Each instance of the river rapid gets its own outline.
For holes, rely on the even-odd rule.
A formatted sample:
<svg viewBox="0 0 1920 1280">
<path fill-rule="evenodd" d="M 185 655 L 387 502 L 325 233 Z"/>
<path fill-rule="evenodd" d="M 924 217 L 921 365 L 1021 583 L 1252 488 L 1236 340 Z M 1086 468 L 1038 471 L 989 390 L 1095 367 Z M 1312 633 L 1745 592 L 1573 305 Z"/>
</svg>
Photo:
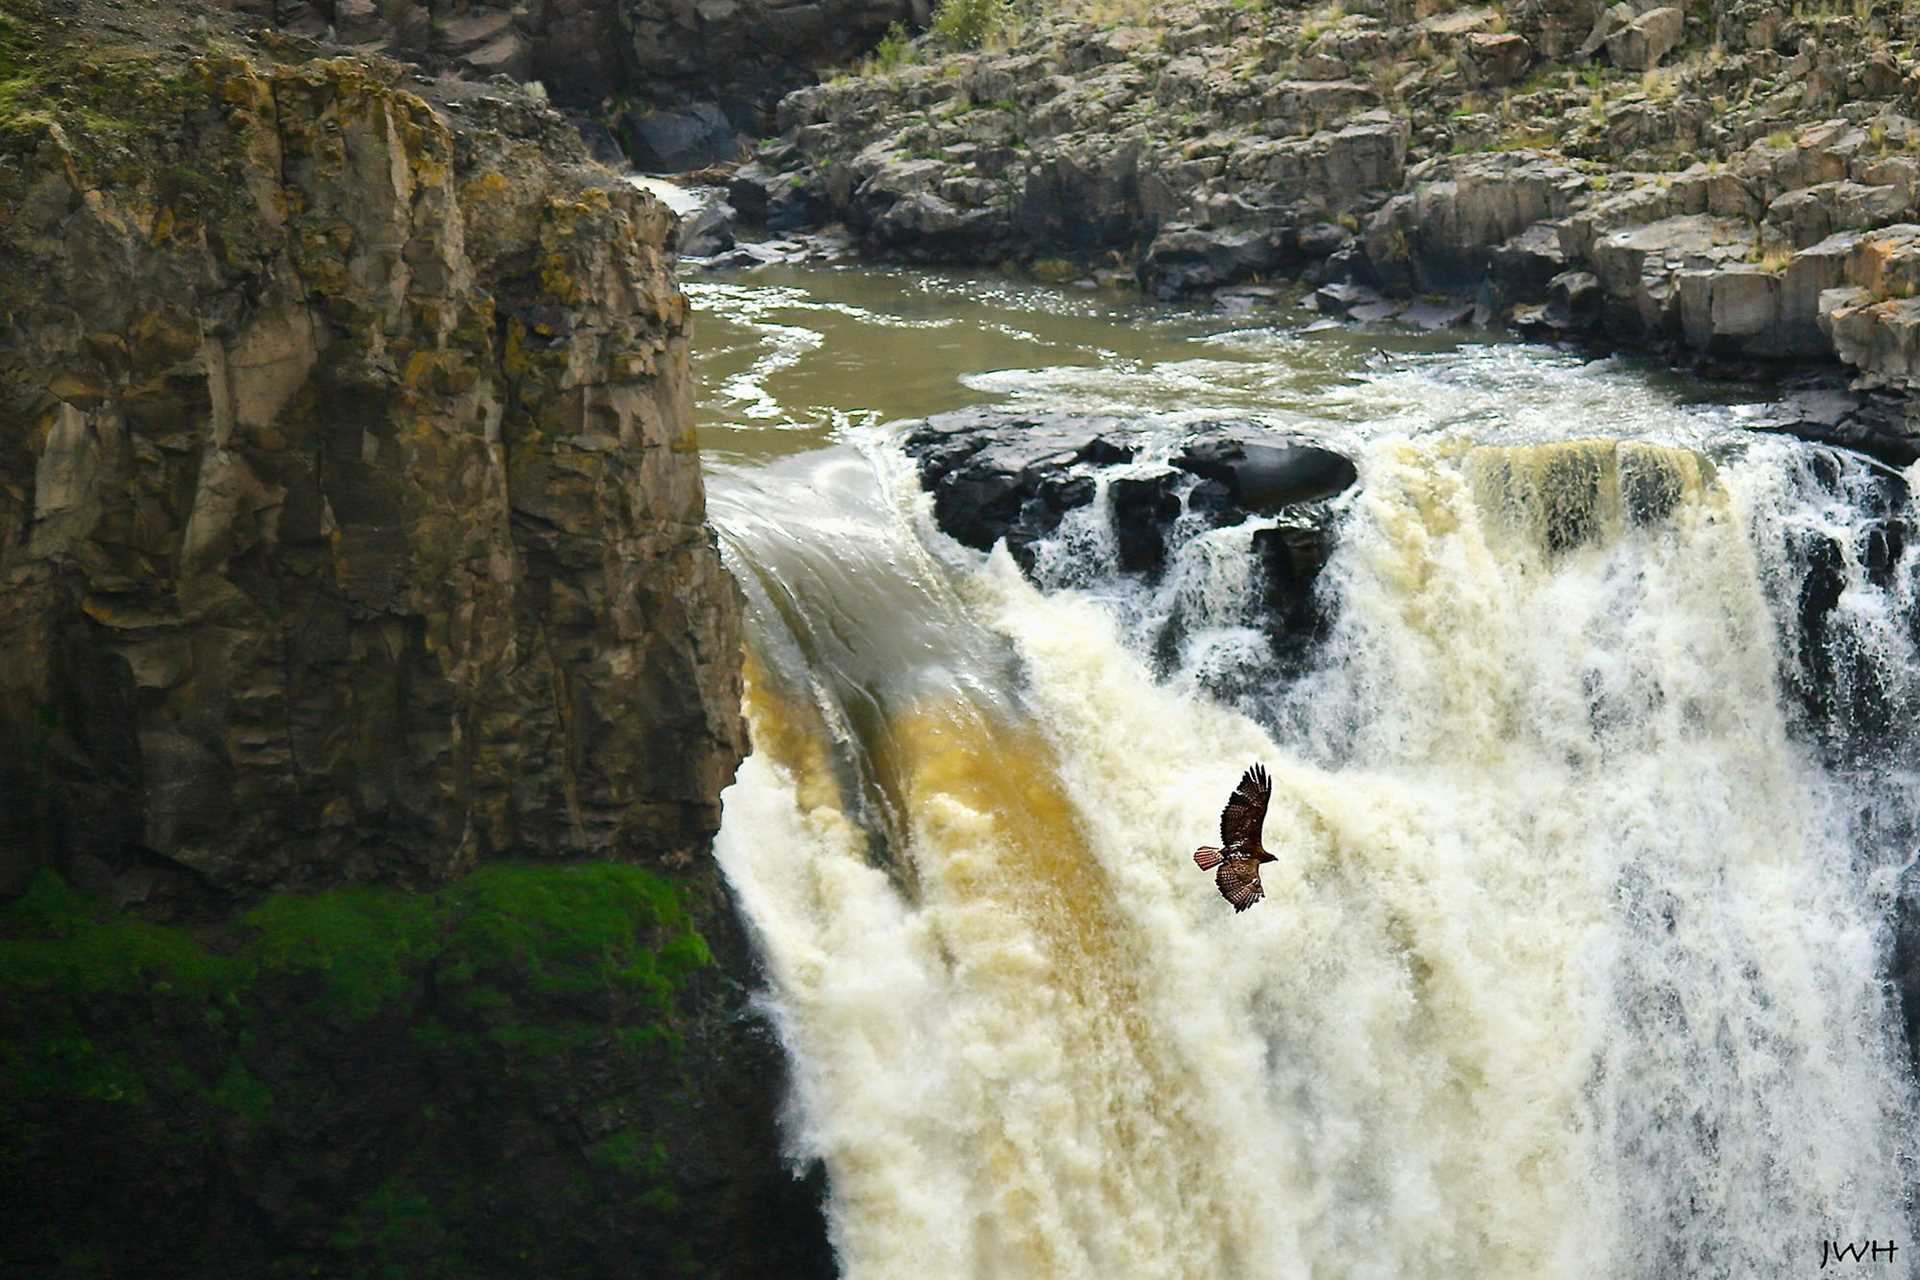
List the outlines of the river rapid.
<svg viewBox="0 0 1920 1280">
<path fill-rule="evenodd" d="M 879 271 L 773 269 L 690 280 L 711 515 L 749 606 L 748 708 L 755 748 L 727 795 L 718 855 L 763 949 L 769 1011 L 795 1067 L 788 1130 L 795 1165 L 825 1161 L 833 1246 L 851 1278 L 1315 1277 L 1329 1280 L 1813 1276 L 1824 1240 L 1898 1240 L 1904 1275 L 1913 1237 L 1920 1111 L 1886 971 L 1891 903 L 1920 838 L 1920 538 L 1888 545 L 1887 515 L 1914 523 L 1906 485 L 1868 461 L 1749 431 L 1740 393 L 1538 346 L 1311 325 L 1299 311 L 1185 312 L 994 278 Z M 1333 622 L 1305 662 L 1276 663 L 1261 627 L 1246 526 L 1178 522 L 1167 571 L 1154 583 L 1118 572 L 1104 503 L 1075 511 L 1037 557 L 1038 588 L 1004 552 L 970 552 L 935 529 L 896 421 L 981 402 L 1157 413 L 1134 467 L 1153 467 L 1196 417 L 1256 417 L 1347 453 L 1361 479 L 1339 502 L 1339 543 L 1319 585 Z M 1265 903 L 1236 916 L 1191 861 L 1242 769 L 1258 759 L 1274 773 Z"/>
</svg>

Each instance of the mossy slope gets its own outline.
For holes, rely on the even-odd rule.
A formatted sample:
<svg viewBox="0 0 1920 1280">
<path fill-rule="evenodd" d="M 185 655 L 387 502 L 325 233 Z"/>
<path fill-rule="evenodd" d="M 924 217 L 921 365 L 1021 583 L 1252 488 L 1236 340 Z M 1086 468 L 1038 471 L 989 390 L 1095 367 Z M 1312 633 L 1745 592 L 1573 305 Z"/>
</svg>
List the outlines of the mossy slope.
<svg viewBox="0 0 1920 1280">
<path fill-rule="evenodd" d="M 724 1166 L 725 1135 L 708 1133 L 713 1093 L 692 1081 L 690 1043 L 726 1030 L 705 1024 L 719 978 L 697 918 L 711 909 L 689 884 L 630 865 L 492 865 L 430 894 L 366 887 L 269 898 L 225 925 L 193 930 L 126 917 L 42 872 L 24 896 L 0 909 L 0 1273 L 25 1276 L 206 1275 L 418 1277 L 704 1275 L 684 1211 L 695 1203 L 749 1214 Z"/>
</svg>

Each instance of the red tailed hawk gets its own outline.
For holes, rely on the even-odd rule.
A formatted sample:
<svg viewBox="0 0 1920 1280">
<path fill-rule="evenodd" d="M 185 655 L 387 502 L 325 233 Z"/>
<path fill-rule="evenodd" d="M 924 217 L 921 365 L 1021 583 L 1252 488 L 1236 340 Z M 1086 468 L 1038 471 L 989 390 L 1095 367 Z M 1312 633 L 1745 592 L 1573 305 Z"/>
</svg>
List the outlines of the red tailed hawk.
<svg viewBox="0 0 1920 1280">
<path fill-rule="evenodd" d="M 1207 846 L 1197 849 L 1192 857 L 1203 871 L 1217 867 L 1216 884 L 1223 897 L 1232 904 L 1236 912 L 1244 911 L 1265 896 L 1259 877 L 1260 864 L 1277 860 L 1262 848 L 1261 832 L 1271 793 L 1271 781 L 1263 766 L 1257 763 L 1248 768 L 1222 811 L 1220 827 L 1224 848 Z"/>
</svg>

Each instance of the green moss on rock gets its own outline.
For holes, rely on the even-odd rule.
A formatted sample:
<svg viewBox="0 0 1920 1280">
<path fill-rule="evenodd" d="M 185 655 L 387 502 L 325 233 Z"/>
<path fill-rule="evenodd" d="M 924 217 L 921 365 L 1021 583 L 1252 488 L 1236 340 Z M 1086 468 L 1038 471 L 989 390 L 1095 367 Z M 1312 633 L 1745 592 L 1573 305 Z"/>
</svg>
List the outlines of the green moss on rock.
<svg viewBox="0 0 1920 1280">
<path fill-rule="evenodd" d="M 0 916 L 0 1272 L 30 1274 L 84 1252 L 127 1272 L 189 1274 L 191 1203 L 252 1221 L 260 1256 L 231 1260 L 234 1274 L 409 1276 L 523 1274 L 524 1257 L 540 1257 L 542 1275 L 596 1276 L 622 1273 L 606 1255 L 567 1240 L 566 1205 L 617 1206 L 632 1219 L 622 1249 L 672 1266 L 675 1217 L 698 1191 L 681 1183 L 698 1151 L 682 1049 L 701 1012 L 698 988 L 713 961 L 681 882 L 633 865 L 492 865 L 429 894 L 366 886 L 269 898 L 225 925 L 194 928 L 135 920 L 43 871 Z"/>
<path fill-rule="evenodd" d="M 99 155 L 112 146 L 191 106 L 191 83 L 177 68 L 165 66 L 156 52 L 135 46 L 104 46 L 75 38 L 67 29 L 54 25 L 42 0 L 0 0 L 0 138 L 60 123 L 83 155 Z"/>
</svg>

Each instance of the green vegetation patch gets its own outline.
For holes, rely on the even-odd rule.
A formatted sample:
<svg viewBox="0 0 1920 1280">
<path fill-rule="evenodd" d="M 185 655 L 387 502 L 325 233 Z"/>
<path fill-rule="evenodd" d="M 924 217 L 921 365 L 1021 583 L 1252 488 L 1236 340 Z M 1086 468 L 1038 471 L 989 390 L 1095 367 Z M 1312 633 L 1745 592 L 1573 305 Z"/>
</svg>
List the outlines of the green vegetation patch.
<svg viewBox="0 0 1920 1280">
<path fill-rule="evenodd" d="M 0 989 L 61 990 L 82 996 L 152 989 L 205 997 L 225 989 L 230 981 L 230 962 L 208 951 L 184 931 L 126 916 L 75 890 L 49 871 L 36 876 L 23 896 L 0 909 Z"/>
<path fill-rule="evenodd" d="M 137 1103 L 184 1093 L 233 1115 L 264 1122 L 273 1112 L 274 1093 L 243 1060 L 253 1026 L 291 1017 L 344 1026 L 384 1016 L 407 1016 L 420 1049 L 471 1054 L 491 1048 L 538 1059 L 593 1044 L 650 1054 L 680 1046 L 673 1020 L 680 989 L 713 959 L 673 880 L 620 863 L 550 866 L 496 865 L 428 895 L 366 886 L 269 898 L 229 926 L 202 932 L 144 921 L 113 909 L 43 870 L 19 899 L 0 907 L 0 1003 L 31 1012 L 0 1041 L 0 1096 Z M 217 1044 L 190 1064 L 169 1049 L 187 1024 Z M 260 1006 L 272 986 L 270 1016 Z"/>
<path fill-rule="evenodd" d="M 941 0 L 933 16 L 932 31 L 954 46 L 969 49 L 979 48 L 1007 25 L 1011 13 L 1007 0 Z"/>
<path fill-rule="evenodd" d="M 689 975 L 713 962 L 673 883 L 636 867 L 602 863 L 556 867 L 501 865 L 484 868 L 447 893 L 453 926 L 447 949 L 457 965 L 474 974 L 505 962 L 524 972 L 536 989 L 558 993 L 615 988 L 638 995 L 658 1014 L 669 1012 L 676 991 Z M 656 946 L 638 945 L 641 932 L 660 938 Z"/>
<path fill-rule="evenodd" d="M 255 933 L 239 959 L 251 974 L 261 971 L 315 975 L 322 981 L 318 1003 L 323 1012 L 354 1019 L 370 1018 L 383 1004 L 406 993 L 440 946 L 445 904 L 436 896 L 418 896 L 384 888 L 350 887 L 313 895 L 285 895 L 272 897 L 241 917 L 241 925 Z"/>
<path fill-rule="evenodd" d="M 69 140 L 83 156 L 95 154 L 177 117 L 188 105 L 193 88 L 179 68 L 165 65 L 159 52 L 139 47 L 101 44 L 91 39 L 71 38 L 53 24 L 42 0 L 0 0 L 0 138 L 35 131 L 57 121 L 69 133 Z"/>
<path fill-rule="evenodd" d="M 20 898 L 0 908 L 0 988 L 82 996 L 141 993 L 219 1000 L 237 997 L 263 974 L 302 975 L 319 979 L 318 1011 L 360 1020 L 371 1016 L 429 972 L 458 987 L 487 979 L 524 983 L 547 994 L 614 990 L 634 996 L 650 1013 L 668 1015 L 680 985 L 713 959 L 673 881 L 637 866 L 604 864 L 493 865 L 438 891 L 421 895 L 383 887 L 353 886 L 310 895 L 277 894 L 239 917 L 236 925 L 199 936 L 186 928 L 152 923 L 116 911 L 43 870 Z"/>
<path fill-rule="evenodd" d="M 504 1208 L 520 1194 L 519 1169 L 484 1150 L 539 1151 L 557 1169 L 571 1161 L 594 1203 L 627 1206 L 638 1232 L 676 1220 L 685 1199 L 675 1184 L 686 1124 L 675 1109 L 688 1087 L 681 1026 L 693 1015 L 687 984 L 714 961 L 679 881 L 630 864 L 495 864 L 428 894 L 365 886 L 271 897 L 220 926 L 163 925 L 131 917 L 43 870 L 20 898 L 0 906 L 0 1235 L 43 1257 L 100 1246 L 137 1272 L 138 1250 L 164 1247 L 164 1225 L 149 1240 L 122 1221 L 126 1198 L 98 1192 L 97 1183 L 139 1185 L 158 1166 L 194 1185 L 217 1169 L 327 1167 L 342 1145 L 382 1154 L 331 1170 L 287 1212 L 314 1215 L 305 1236 L 329 1242 L 309 1260 L 319 1274 L 414 1277 L 472 1275 L 471 1257 L 536 1257 L 545 1233 Z M 551 1119 L 575 1106 L 615 1127 L 595 1139 Z"/>
</svg>

